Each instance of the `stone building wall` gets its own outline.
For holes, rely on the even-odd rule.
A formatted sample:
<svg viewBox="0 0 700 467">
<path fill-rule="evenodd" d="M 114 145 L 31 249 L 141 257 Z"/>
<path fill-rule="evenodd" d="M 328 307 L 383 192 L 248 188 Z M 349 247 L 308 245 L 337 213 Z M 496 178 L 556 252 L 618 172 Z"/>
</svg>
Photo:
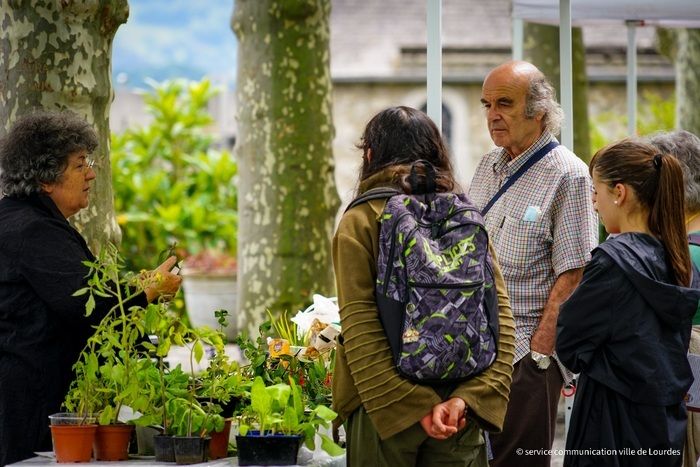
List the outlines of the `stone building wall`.
<svg viewBox="0 0 700 467">
<path fill-rule="evenodd" d="M 340 197 L 345 204 L 350 200 L 357 185 L 357 178 L 361 161 L 361 152 L 355 147 L 367 122 L 379 111 L 389 106 L 404 105 L 419 108 L 425 104 L 425 83 L 353 83 L 341 82 L 334 84 L 333 99 L 333 114 L 336 133 L 333 148 L 336 165 L 336 180 Z M 443 89 L 443 102 L 451 112 L 452 122 L 450 147 L 460 182 L 466 188 L 482 155 L 494 147 L 488 133 L 480 102 L 481 83 L 460 84 L 446 84 Z M 607 118 L 598 127 L 608 139 L 626 137 L 626 90 L 624 82 L 599 82 L 589 84 L 589 112 L 591 120 L 595 121 L 605 112 Z M 638 86 L 639 106 L 643 105 L 645 95 L 648 91 L 667 99 L 673 95 L 673 82 L 640 82 Z"/>
</svg>

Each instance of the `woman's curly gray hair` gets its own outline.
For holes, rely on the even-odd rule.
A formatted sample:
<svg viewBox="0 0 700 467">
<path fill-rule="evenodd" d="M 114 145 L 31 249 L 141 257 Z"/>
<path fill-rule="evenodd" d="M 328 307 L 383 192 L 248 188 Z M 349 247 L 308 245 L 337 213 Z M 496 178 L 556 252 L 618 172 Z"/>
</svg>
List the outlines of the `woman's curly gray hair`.
<svg viewBox="0 0 700 467">
<path fill-rule="evenodd" d="M 555 90 L 551 84 L 542 73 L 536 73 L 530 80 L 526 101 L 525 116 L 528 118 L 533 118 L 540 113 L 544 114 L 543 121 L 546 129 L 551 133 L 555 135 L 559 133 L 564 117 L 563 112 L 559 104 L 556 100 Z"/>
<path fill-rule="evenodd" d="M 39 111 L 19 118 L 0 142 L 0 189 L 5 196 L 25 197 L 42 191 L 41 185 L 57 182 L 66 169 L 69 155 L 85 149 L 89 154 L 98 146 L 98 140 L 96 132 L 86 121 L 75 114 L 67 111 L 57 112 Z"/>
<path fill-rule="evenodd" d="M 671 132 L 660 132 L 655 134 L 650 137 L 649 142 L 653 145 L 661 152 L 673 155 L 680 161 L 684 176 L 684 180 L 686 204 L 686 212 L 691 213 L 700 212 L 700 138 L 693 133 L 683 130 L 679 130 Z"/>
</svg>

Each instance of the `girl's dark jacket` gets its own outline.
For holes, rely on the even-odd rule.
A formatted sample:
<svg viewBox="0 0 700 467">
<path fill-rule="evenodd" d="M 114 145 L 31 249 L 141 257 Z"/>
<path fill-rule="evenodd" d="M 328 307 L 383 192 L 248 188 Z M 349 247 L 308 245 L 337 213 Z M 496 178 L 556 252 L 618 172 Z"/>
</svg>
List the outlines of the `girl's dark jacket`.
<svg viewBox="0 0 700 467">
<path fill-rule="evenodd" d="M 82 236 L 67 222 L 51 199 L 43 194 L 21 199 L 8 196 L 0 200 L 0 466 L 33 456 L 33 451 L 51 451 L 48 415 L 58 412 L 73 377 L 72 367 L 95 326 L 114 304 L 113 300 L 96 297 L 96 306 L 90 318 L 85 317 L 86 296 L 77 297 L 71 296 L 76 290 L 85 286 L 89 269 L 82 261 L 95 260 Z M 140 294 L 130 305 L 146 305 L 145 294 Z"/>
<path fill-rule="evenodd" d="M 593 251 L 592 259 L 585 269 L 580 285 L 561 307 L 558 321 L 556 350 L 563 364 L 576 373 L 581 374 L 566 448 L 604 447 L 615 448 L 635 446 L 649 449 L 649 445 L 682 448 L 685 426 L 684 397 L 693 380 L 687 357 L 692 318 L 700 301 L 700 290 L 675 285 L 668 268 L 662 244 L 651 236 L 640 233 L 625 233 L 603 243 Z M 629 464 L 622 461 L 620 465 L 646 465 L 640 457 L 628 456 Z M 566 462 L 567 465 L 589 465 L 580 457 L 578 462 Z M 617 465 L 612 456 L 605 465 Z"/>
</svg>

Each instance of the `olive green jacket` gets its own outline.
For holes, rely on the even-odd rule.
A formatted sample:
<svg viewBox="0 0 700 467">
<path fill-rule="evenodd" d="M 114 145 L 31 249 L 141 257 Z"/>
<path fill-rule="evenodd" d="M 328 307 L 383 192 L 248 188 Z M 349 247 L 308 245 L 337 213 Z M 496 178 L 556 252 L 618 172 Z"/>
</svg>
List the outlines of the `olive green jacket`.
<svg viewBox="0 0 700 467">
<path fill-rule="evenodd" d="M 375 298 L 376 264 L 378 254 L 379 218 L 386 202 L 384 198 L 363 203 L 347 211 L 342 217 L 333 241 L 333 259 L 336 278 L 342 331 L 337 348 L 333 381 L 333 408 L 339 415 L 335 425 L 343 422 L 362 404 L 382 439 L 386 439 L 415 424 L 443 399 L 432 387 L 413 383 L 400 376 L 393 362 L 389 344 L 379 319 Z M 500 431 L 504 420 L 510 387 L 514 352 L 515 330 L 511 309 L 504 282 L 493 251 L 490 247 L 494 263 L 494 272 L 499 304 L 499 337 L 497 358 L 493 365 L 476 377 L 457 385 L 451 394 L 443 394 L 444 398 L 460 397 L 467 403 L 469 418 L 477 421 L 482 428 L 491 431 Z M 406 171 L 405 167 L 393 167 L 370 177 L 360 185 L 360 193 L 374 187 L 392 185 L 395 179 Z"/>
</svg>

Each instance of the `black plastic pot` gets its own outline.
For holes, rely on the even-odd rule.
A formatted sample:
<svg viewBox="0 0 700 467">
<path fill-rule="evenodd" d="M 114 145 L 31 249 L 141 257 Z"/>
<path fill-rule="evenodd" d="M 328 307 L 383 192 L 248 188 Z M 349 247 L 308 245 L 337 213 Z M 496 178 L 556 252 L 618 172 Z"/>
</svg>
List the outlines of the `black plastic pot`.
<svg viewBox="0 0 700 467">
<path fill-rule="evenodd" d="M 175 457 L 173 441 L 173 437 L 168 435 L 157 435 L 153 437 L 154 445 L 155 461 L 160 462 L 175 462 Z"/>
<path fill-rule="evenodd" d="M 185 437 L 175 436 L 173 439 L 175 458 L 175 463 L 182 465 L 198 463 L 205 461 L 207 458 L 207 451 L 210 438 L 208 437 Z"/>
<path fill-rule="evenodd" d="M 291 435 L 271 434 L 260 436 L 258 432 L 252 431 L 245 436 L 237 435 L 236 438 L 238 454 L 238 465 L 242 466 L 249 465 L 295 465 L 297 460 L 297 455 L 303 438 L 299 435 Z"/>
</svg>

